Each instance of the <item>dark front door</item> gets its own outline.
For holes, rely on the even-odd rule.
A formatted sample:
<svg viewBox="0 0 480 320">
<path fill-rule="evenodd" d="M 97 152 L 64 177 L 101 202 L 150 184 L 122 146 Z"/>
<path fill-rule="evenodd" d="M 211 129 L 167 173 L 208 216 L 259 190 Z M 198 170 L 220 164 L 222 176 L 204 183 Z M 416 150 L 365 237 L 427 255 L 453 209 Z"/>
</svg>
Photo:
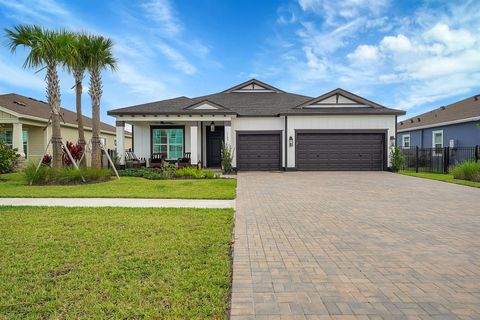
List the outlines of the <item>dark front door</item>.
<svg viewBox="0 0 480 320">
<path fill-rule="evenodd" d="M 385 159 L 385 134 L 381 133 L 347 133 L 326 133 L 306 132 L 297 134 L 296 155 L 296 165 L 298 170 L 383 170 Z"/>
<path fill-rule="evenodd" d="M 221 167 L 221 147 L 224 140 L 224 126 L 215 126 L 215 129 L 212 133 L 210 125 L 206 127 L 207 135 L 206 147 L 207 149 L 207 167 Z"/>
</svg>

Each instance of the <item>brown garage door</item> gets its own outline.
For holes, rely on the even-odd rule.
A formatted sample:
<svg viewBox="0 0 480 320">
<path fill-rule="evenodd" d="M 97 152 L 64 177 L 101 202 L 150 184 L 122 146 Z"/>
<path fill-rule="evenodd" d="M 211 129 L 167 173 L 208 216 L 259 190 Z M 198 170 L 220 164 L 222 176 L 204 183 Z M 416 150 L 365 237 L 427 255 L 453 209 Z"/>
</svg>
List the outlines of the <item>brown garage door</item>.
<svg viewBox="0 0 480 320">
<path fill-rule="evenodd" d="M 237 138 L 237 170 L 279 170 L 281 165 L 281 137 L 280 133 L 238 133 Z"/>
<path fill-rule="evenodd" d="M 336 133 L 300 132 L 297 133 L 296 156 L 296 161 L 297 169 L 303 170 L 383 170 L 385 159 L 385 133 Z"/>
</svg>

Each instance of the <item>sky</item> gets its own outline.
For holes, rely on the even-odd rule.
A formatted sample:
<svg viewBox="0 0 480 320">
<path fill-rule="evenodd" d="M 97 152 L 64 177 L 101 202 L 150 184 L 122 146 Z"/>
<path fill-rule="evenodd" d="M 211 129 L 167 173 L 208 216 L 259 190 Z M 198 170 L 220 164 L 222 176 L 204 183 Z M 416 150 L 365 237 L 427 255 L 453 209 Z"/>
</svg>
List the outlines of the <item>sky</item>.
<svg viewBox="0 0 480 320">
<path fill-rule="evenodd" d="M 322 0 L 260 1 L 210 0 L 82 1 L 41 0 L 0 0 L 0 74 L 0 94 L 13 92 L 45 101 L 45 70 L 26 69 L 22 68 L 27 52 L 21 48 L 15 55 L 7 49 L 4 29 L 20 24 L 37 24 L 49 28 L 63 28 L 74 31 L 84 31 L 109 37 L 115 42 L 114 54 L 118 59 L 118 71 L 103 71 L 104 91 L 101 104 L 103 122 L 113 123 L 114 119 L 105 113 L 111 109 L 180 96 L 194 97 L 224 90 L 251 78 L 255 78 L 287 91 L 315 97 L 339 87 L 350 91 L 388 107 L 407 110 L 407 117 L 480 93 L 480 1 L 464 1 Z M 72 76 L 60 69 L 62 106 L 74 111 L 75 101 Z M 84 85 L 84 115 L 91 116 L 90 99 L 87 92 L 88 77 Z"/>
</svg>

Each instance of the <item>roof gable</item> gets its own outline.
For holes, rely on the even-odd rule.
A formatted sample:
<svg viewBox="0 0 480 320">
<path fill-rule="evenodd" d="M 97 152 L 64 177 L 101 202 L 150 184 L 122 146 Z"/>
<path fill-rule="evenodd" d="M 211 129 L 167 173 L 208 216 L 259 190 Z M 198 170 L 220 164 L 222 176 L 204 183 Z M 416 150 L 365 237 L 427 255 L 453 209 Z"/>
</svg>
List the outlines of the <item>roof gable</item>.
<svg viewBox="0 0 480 320">
<path fill-rule="evenodd" d="M 224 91 L 225 93 L 240 92 L 278 92 L 276 93 L 283 92 L 283 91 L 279 89 L 260 81 L 255 79 L 251 79 L 238 85 Z"/>
<path fill-rule="evenodd" d="M 190 105 L 184 108 L 184 109 L 189 110 L 228 110 L 228 109 L 221 105 L 217 103 L 207 100 L 209 99 L 205 99 Z"/>
<path fill-rule="evenodd" d="M 373 102 L 353 94 L 345 90 L 339 88 L 313 99 L 306 102 L 294 108 L 302 109 L 307 108 L 384 108 L 384 107 Z"/>
</svg>

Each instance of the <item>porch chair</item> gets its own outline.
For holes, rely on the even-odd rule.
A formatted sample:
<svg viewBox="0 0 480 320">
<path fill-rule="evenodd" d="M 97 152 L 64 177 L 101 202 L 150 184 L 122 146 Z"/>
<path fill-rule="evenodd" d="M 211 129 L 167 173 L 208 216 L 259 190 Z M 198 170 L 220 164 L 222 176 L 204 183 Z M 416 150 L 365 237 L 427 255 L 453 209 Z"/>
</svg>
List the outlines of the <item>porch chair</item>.
<svg viewBox="0 0 480 320">
<path fill-rule="evenodd" d="M 162 168 L 163 160 L 164 162 L 163 154 L 161 153 L 152 153 L 151 157 L 149 160 L 149 166 L 152 168 Z"/>
<path fill-rule="evenodd" d="M 131 151 L 126 151 L 125 154 L 125 167 L 128 168 L 135 168 L 146 167 L 146 162 L 144 159 L 140 159 Z"/>
<path fill-rule="evenodd" d="M 186 167 L 191 165 L 191 153 L 189 152 L 185 152 L 183 158 L 179 158 L 177 162 L 177 167 L 180 168 Z"/>
</svg>

